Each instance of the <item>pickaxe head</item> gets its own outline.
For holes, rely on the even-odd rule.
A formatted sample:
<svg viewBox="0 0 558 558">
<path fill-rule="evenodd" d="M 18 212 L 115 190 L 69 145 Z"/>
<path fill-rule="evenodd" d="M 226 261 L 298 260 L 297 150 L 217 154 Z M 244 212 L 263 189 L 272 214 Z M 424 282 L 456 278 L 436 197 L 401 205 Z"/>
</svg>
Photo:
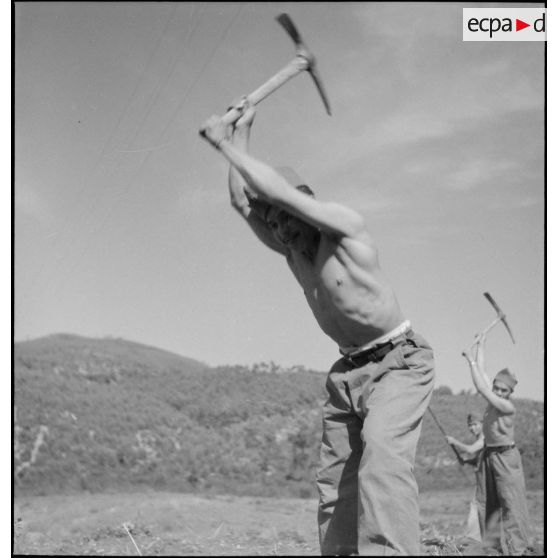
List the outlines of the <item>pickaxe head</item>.
<svg viewBox="0 0 558 558">
<path fill-rule="evenodd" d="M 503 323 L 507 330 L 511 338 L 513 343 L 515 344 L 514 338 L 510 328 L 506 320 L 505 315 L 497 304 L 493 298 L 488 292 L 484 292 L 483 294 L 493 307 L 496 311 L 499 319 Z"/>
<path fill-rule="evenodd" d="M 316 62 L 315 58 L 306 46 L 293 22 L 288 14 L 283 13 L 276 17 L 277 20 L 292 39 L 295 44 L 297 56 L 305 59 L 307 63 L 307 67 L 306 69 L 310 74 L 317 88 L 321 98 L 325 106 L 327 114 L 331 115 L 330 105 L 322 82 L 317 70 Z"/>
</svg>

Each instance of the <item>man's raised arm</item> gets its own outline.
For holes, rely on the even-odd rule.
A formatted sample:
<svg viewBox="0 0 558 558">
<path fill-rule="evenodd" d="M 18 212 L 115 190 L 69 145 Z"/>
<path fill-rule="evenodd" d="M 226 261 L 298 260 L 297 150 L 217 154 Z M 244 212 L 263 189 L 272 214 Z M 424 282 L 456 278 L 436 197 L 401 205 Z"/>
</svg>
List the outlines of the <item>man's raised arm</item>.
<svg viewBox="0 0 558 558">
<path fill-rule="evenodd" d="M 243 217 L 247 218 L 251 211 L 250 203 L 248 195 L 246 191 L 246 183 L 238 171 L 230 164 L 228 182 L 231 204 Z M 232 128 L 232 141 L 241 151 L 248 152 L 249 140 L 253 116 L 245 112 Z"/>
<path fill-rule="evenodd" d="M 257 159 L 226 139 L 225 129 L 219 118 L 214 115 L 200 128 L 200 134 L 225 156 L 260 198 L 264 201 L 280 208 L 325 232 L 333 235 L 350 237 L 355 238 L 365 233 L 364 221 L 361 215 L 349 208 L 333 202 L 322 202 L 300 192 L 291 186 L 284 177 L 269 165 Z"/>
<path fill-rule="evenodd" d="M 228 181 L 231 204 L 245 219 L 258 238 L 271 249 L 283 255 L 287 255 L 286 249 L 277 242 L 269 230 L 263 216 L 269 204 L 260 200 L 251 192 L 244 179 L 237 169 L 231 164 L 229 171 Z M 234 125 L 232 139 L 234 145 L 242 152 L 247 153 L 251 128 L 255 115 L 255 108 L 248 106 L 244 106 L 244 112 L 240 119 Z"/>
<path fill-rule="evenodd" d="M 505 414 L 512 414 L 515 410 L 513 403 L 505 399 L 499 397 L 492 391 L 489 378 L 485 370 L 484 346 L 486 339 L 486 334 L 481 334 L 475 338 L 477 347 L 476 354 L 477 361 L 471 359 L 467 357 L 473 382 L 478 392 L 493 406 L 501 412 Z"/>
</svg>

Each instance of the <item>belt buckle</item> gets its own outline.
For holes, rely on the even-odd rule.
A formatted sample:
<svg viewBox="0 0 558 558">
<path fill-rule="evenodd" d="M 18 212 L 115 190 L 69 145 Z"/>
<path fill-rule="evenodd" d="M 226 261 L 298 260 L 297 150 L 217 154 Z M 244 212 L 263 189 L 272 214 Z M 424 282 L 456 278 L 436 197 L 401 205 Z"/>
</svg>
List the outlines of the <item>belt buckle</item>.
<svg viewBox="0 0 558 558">
<path fill-rule="evenodd" d="M 352 356 L 348 355 L 344 355 L 344 359 L 352 366 L 356 367 L 356 364 L 353 359 Z"/>
<path fill-rule="evenodd" d="M 356 368 L 358 368 L 371 361 L 372 360 L 371 355 L 373 355 L 373 353 L 371 352 L 364 355 L 345 355 L 345 359 L 349 362 L 349 364 Z M 364 361 L 357 361 L 360 359 L 367 359 Z M 376 361 L 375 358 L 374 361 Z"/>
<path fill-rule="evenodd" d="M 343 355 L 346 360 L 350 364 L 355 367 L 360 367 L 368 362 L 372 362 L 377 363 L 381 361 L 385 355 L 389 352 L 395 347 L 394 339 L 389 340 L 384 343 L 373 348 L 367 350 L 360 354 L 352 355 Z M 366 359 L 366 361 L 360 364 L 353 359 Z M 377 353 L 381 353 L 381 357 L 378 356 Z M 386 347 L 389 350 L 385 351 Z"/>
<path fill-rule="evenodd" d="M 380 353 L 382 358 L 378 358 L 374 352 L 375 362 L 380 362 L 395 346 L 394 340 L 388 340 L 387 342 L 377 347 L 376 351 Z"/>
</svg>

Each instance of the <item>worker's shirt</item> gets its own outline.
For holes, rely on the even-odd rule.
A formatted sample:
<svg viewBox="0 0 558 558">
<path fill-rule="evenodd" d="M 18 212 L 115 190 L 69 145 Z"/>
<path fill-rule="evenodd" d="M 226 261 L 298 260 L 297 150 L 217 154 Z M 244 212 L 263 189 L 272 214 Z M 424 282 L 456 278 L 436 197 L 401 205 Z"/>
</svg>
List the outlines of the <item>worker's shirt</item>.
<svg viewBox="0 0 558 558">
<path fill-rule="evenodd" d="M 497 446 L 510 445 L 514 443 L 514 421 L 515 411 L 511 414 L 504 414 L 500 411 L 491 405 L 488 405 L 483 418 L 483 432 L 486 446 Z"/>
</svg>

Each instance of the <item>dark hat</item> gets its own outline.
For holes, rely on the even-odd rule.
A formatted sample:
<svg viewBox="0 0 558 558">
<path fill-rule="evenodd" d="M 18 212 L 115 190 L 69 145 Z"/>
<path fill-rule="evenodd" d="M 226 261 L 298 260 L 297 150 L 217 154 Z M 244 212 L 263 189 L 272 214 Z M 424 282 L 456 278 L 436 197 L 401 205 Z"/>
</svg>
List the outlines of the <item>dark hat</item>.
<svg viewBox="0 0 558 558">
<path fill-rule="evenodd" d="M 517 378 L 506 368 L 504 368 L 495 375 L 494 380 L 498 380 L 502 382 L 508 386 L 513 390 L 518 382 Z"/>
</svg>

